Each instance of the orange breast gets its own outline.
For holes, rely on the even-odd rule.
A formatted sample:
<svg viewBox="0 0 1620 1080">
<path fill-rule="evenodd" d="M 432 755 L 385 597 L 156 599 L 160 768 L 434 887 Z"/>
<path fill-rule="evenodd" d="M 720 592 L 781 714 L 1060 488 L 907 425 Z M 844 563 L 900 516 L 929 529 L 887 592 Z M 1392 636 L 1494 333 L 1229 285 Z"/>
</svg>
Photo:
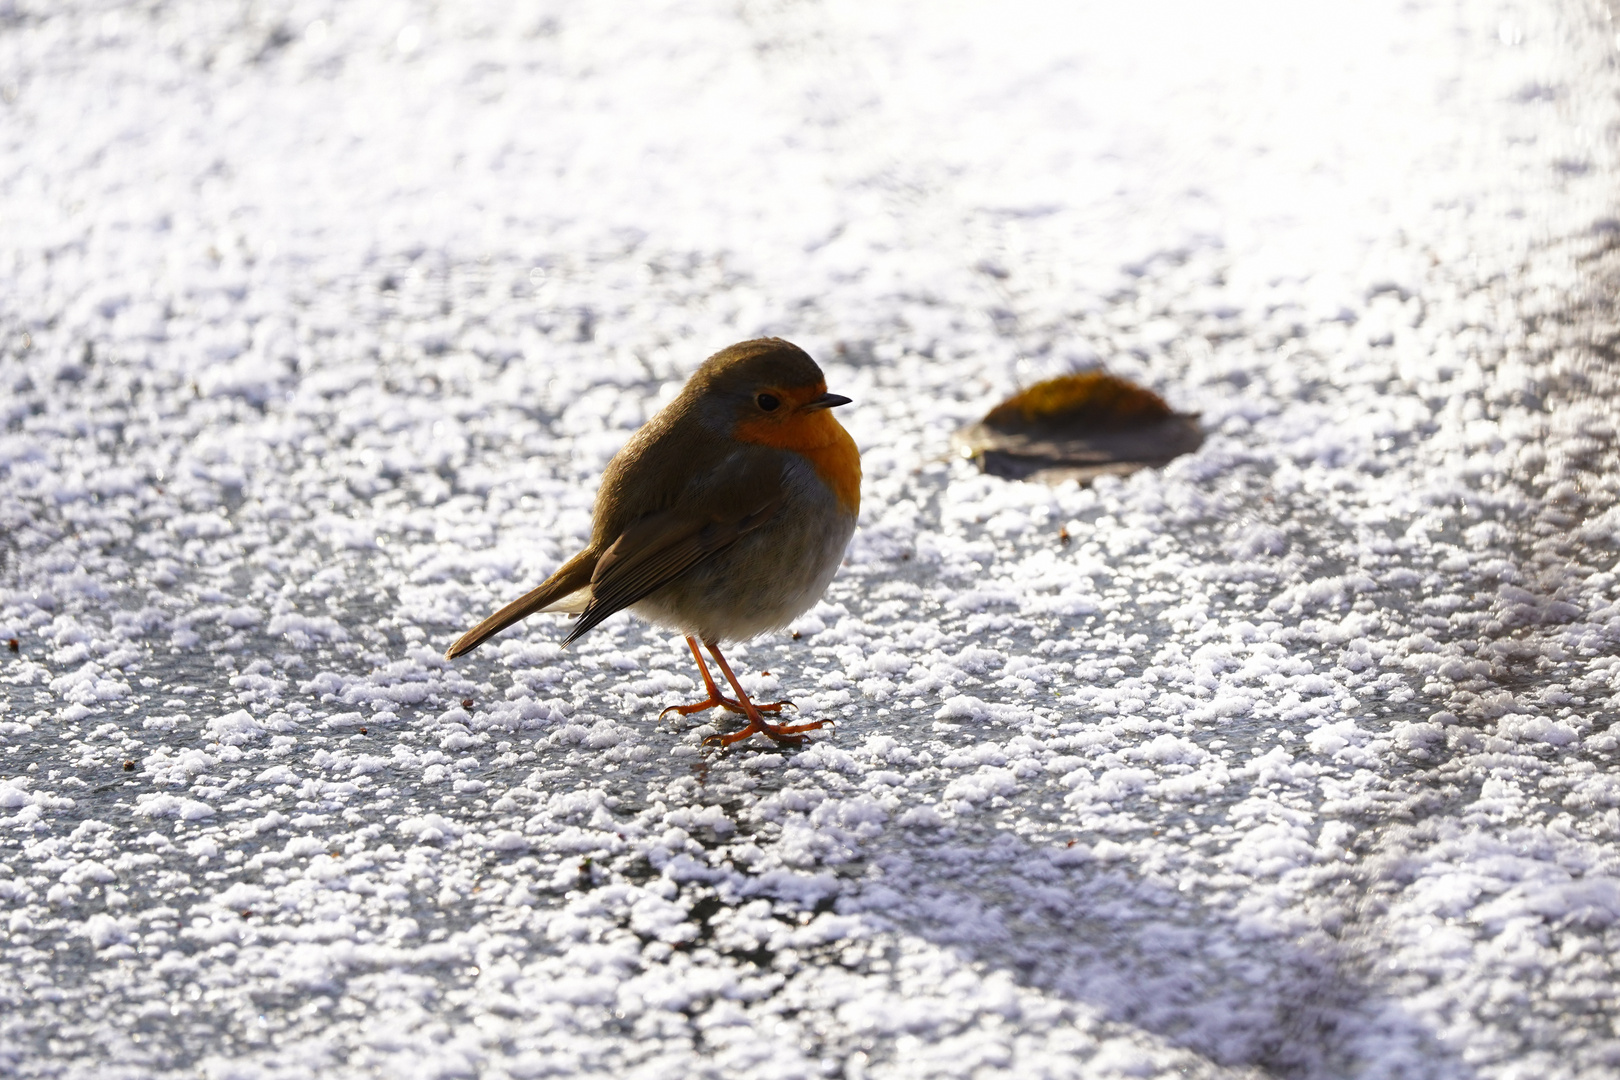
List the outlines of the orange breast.
<svg viewBox="0 0 1620 1080">
<path fill-rule="evenodd" d="M 797 452 L 809 460 L 818 475 L 834 493 L 842 509 L 851 514 L 858 513 L 860 498 L 861 466 L 859 452 L 853 439 L 828 409 L 813 412 L 792 414 L 779 419 L 768 416 L 739 423 L 733 431 L 734 437 L 741 441 Z M 805 400 L 825 392 L 825 387 L 803 396 Z"/>
</svg>

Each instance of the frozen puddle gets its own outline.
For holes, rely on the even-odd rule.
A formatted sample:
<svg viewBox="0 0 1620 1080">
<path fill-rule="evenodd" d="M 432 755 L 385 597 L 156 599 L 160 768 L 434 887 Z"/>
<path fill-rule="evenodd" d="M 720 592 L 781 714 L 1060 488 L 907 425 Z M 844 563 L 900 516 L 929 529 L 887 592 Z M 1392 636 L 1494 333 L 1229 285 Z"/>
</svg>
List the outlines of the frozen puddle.
<svg viewBox="0 0 1620 1080">
<path fill-rule="evenodd" d="M 171 4 L 153 12 L 19 1 L 0 9 L 0 644 L 0 793 L 0 1073 L 25 1077 L 1413 1077 L 1609 1077 L 1620 1067 L 1620 853 L 1615 375 L 1614 30 L 1598 8 L 1374 3 L 1331 13 L 1288 4 L 1103 6 L 619 5 Z M 439 655 L 462 629 L 548 572 L 582 540 L 600 467 L 708 351 L 760 332 L 789 335 L 822 360 L 865 457 L 863 524 L 827 600 L 786 634 L 728 651 L 756 690 L 838 723 L 808 750 L 707 751 L 710 727 L 655 719 L 697 689 L 679 641 L 618 617 L 563 654 L 561 619 L 540 616 L 453 665 Z M 1204 446 L 1164 468 L 1083 488 L 1002 482 L 952 455 L 950 434 L 1019 384 L 1100 362 L 1203 418 Z"/>
</svg>

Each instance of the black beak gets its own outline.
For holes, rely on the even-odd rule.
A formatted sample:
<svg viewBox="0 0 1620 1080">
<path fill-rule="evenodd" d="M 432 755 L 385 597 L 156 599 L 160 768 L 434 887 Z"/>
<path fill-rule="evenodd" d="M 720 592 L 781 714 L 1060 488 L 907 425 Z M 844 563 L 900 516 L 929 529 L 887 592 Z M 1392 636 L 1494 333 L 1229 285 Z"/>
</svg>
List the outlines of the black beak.
<svg viewBox="0 0 1620 1080">
<path fill-rule="evenodd" d="M 800 407 L 802 411 L 818 411 L 824 409 L 836 407 L 851 403 L 852 399 L 844 396 L 830 393 L 825 393 L 820 396 L 807 402 Z"/>
</svg>

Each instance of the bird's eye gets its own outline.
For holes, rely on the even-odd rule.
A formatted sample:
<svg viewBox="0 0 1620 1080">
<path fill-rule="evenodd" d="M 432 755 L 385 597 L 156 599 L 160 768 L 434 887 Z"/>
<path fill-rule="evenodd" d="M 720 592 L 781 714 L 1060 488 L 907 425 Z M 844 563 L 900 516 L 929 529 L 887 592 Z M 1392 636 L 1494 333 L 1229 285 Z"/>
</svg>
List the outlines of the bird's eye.
<svg viewBox="0 0 1620 1080">
<path fill-rule="evenodd" d="M 764 411 L 768 412 L 773 411 L 779 407 L 781 403 L 777 397 L 768 393 L 761 393 L 756 398 L 756 404 Z"/>
</svg>

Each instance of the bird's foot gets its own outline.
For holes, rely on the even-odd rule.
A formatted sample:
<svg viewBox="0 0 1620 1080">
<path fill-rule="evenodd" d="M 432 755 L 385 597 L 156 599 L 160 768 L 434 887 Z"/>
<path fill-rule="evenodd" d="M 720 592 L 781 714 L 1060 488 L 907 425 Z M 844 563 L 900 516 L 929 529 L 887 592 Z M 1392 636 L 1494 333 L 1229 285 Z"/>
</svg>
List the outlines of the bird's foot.
<svg viewBox="0 0 1620 1080">
<path fill-rule="evenodd" d="M 723 695 L 716 694 L 705 700 L 691 704 L 670 706 L 661 711 L 658 718 L 662 719 L 672 712 L 684 716 L 688 716 L 717 707 L 742 715 L 747 715 L 747 709 L 742 703 Z M 757 712 L 779 713 L 784 705 L 797 708 L 792 701 L 783 701 L 771 703 L 751 703 Z"/>
<path fill-rule="evenodd" d="M 706 743 L 728 747 L 759 733 L 763 733 L 780 745 L 795 746 L 804 744 L 807 738 L 801 733 L 822 728 L 828 721 L 821 720 L 795 725 L 771 725 L 757 719 L 738 732 L 711 736 L 706 739 Z M 755 707 L 763 709 L 764 705 Z"/>
<path fill-rule="evenodd" d="M 688 716 L 718 707 L 737 713 L 746 714 L 746 710 L 735 700 L 717 694 L 699 702 L 683 705 L 674 705 L 667 707 L 659 713 L 660 721 L 672 712 L 682 716 Z"/>
</svg>

